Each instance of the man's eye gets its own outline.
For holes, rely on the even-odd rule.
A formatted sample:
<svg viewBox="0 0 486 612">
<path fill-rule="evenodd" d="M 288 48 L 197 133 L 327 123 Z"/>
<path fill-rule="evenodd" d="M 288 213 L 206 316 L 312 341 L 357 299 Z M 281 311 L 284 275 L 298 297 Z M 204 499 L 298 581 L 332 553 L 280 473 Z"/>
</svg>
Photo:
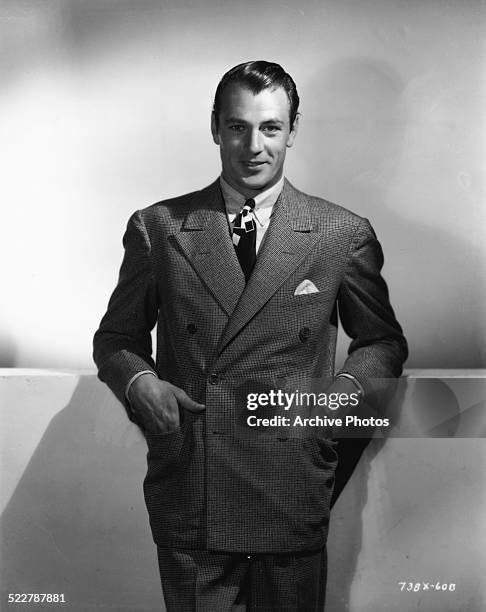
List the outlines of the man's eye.
<svg viewBox="0 0 486 612">
<path fill-rule="evenodd" d="M 280 130 L 279 126 L 273 125 L 267 125 L 263 127 L 263 131 L 267 132 L 268 133 L 274 133 Z"/>
<path fill-rule="evenodd" d="M 234 132 L 239 133 L 240 133 L 244 130 L 244 126 L 239 124 L 234 124 L 229 126 L 229 129 Z"/>
</svg>

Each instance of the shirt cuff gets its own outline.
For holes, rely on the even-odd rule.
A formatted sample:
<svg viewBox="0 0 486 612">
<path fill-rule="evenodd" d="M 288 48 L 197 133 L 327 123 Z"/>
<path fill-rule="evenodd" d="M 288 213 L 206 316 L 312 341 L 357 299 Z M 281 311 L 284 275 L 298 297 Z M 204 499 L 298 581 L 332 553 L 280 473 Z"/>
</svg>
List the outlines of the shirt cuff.
<svg viewBox="0 0 486 612">
<path fill-rule="evenodd" d="M 365 396 L 365 392 L 363 387 L 359 381 L 352 375 L 348 373 L 342 372 L 337 375 L 336 378 L 342 377 L 350 380 L 354 383 L 358 390 L 362 399 Z"/>
<path fill-rule="evenodd" d="M 145 374 L 150 374 L 154 376 L 154 377 L 158 377 L 157 376 L 152 370 L 142 370 L 144 371 L 137 372 L 128 382 L 125 389 L 125 396 L 129 406 L 130 406 L 129 395 L 129 391 L 131 387 L 132 384 L 141 376 Z"/>
</svg>

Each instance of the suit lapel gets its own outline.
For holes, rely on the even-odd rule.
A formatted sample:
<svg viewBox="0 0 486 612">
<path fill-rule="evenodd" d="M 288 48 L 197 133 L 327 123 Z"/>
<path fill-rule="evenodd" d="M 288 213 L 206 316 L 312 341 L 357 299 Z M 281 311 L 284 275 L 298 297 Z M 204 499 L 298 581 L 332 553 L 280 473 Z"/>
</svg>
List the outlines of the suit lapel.
<svg viewBox="0 0 486 612">
<path fill-rule="evenodd" d="M 254 270 L 227 325 L 219 343 L 220 353 L 239 332 L 264 305 L 299 265 L 317 243 L 320 235 L 314 228 L 308 204 L 304 195 L 296 191 L 286 180 L 284 187 L 275 205 L 270 224 L 259 252 Z"/>
<path fill-rule="evenodd" d="M 245 280 L 232 243 L 223 199 L 218 180 L 197 194 L 194 208 L 188 214 L 179 232 L 175 237 L 194 269 L 228 315 L 231 316 L 245 287 Z"/>
</svg>

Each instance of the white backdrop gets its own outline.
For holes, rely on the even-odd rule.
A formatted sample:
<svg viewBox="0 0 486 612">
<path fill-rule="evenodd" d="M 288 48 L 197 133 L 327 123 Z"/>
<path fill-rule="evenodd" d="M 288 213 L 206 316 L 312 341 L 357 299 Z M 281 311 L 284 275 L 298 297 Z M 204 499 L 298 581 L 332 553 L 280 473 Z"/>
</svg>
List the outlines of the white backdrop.
<svg viewBox="0 0 486 612">
<path fill-rule="evenodd" d="M 0 366 L 91 368 L 91 338 L 104 311 L 122 259 L 121 238 L 130 212 L 164 198 L 203 187 L 219 174 L 219 155 L 209 135 L 209 117 L 213 93 L 221 75 L 232 65 L 250 59 L 278 60 L 295 78 L 302 98 L 301 132 L 288 158 L 288 178 L 300 189 L 335 201 L 371 219 L 383 245 L 392 301 L 412 347 L 408 367 L 484 367 L 485 258 L 484 233 L 485 88 L 484 61 L 485 3 L 481 1 L 305 0 L 298 3 L 204 0 L 64 0 L 60 2 L 4 0 L 1 7 L 0 170 L 1 235 Z"/>
</svg>

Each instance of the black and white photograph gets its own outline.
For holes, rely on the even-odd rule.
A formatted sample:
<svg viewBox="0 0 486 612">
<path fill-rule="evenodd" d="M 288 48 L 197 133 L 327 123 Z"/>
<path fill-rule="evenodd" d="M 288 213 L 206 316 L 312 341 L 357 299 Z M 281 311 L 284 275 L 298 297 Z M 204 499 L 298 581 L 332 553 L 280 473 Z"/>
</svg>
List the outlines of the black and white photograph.
<svg viewBox="0 0 486 612">
<path fill-rule="evenodd" d="M 2 297 L 0 301 L 0 611 L 144 612 L 481 612 L 486 609 L 486 164 L 486 2 L 482 0 L 305 0 L 296 3 L 232 0 L 3 0 L 0 9 L 0 173 Z"/>
</svg>

